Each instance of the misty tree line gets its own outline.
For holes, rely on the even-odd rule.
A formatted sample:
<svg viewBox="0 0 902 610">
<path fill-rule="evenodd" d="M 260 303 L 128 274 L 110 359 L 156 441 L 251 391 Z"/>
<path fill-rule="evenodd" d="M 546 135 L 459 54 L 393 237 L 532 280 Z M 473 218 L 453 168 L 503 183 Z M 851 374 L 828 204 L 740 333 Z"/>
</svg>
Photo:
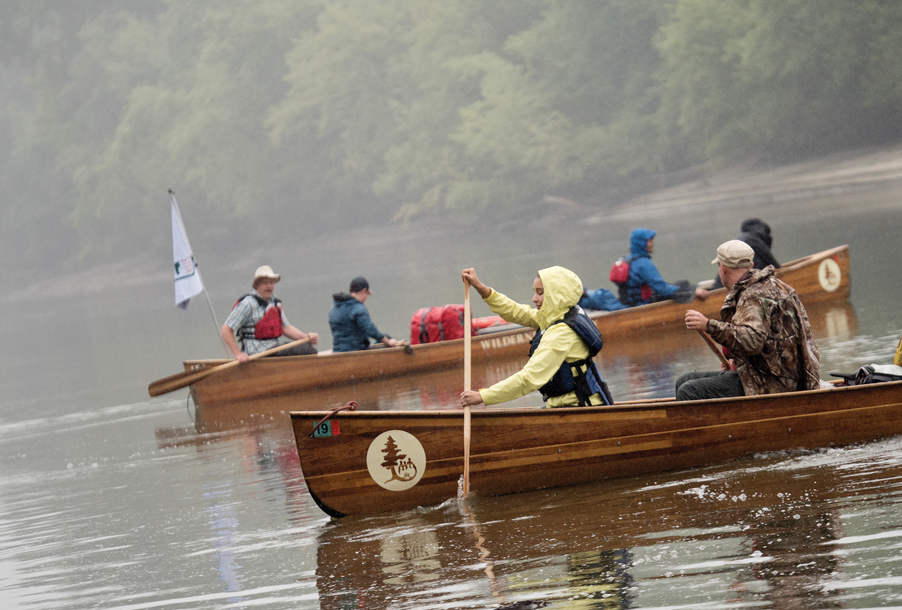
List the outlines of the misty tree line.
<svg viewBox="0 0 902 610">
<path fill-rule="evenodd" d="M 21 0 L 0 5 L 0 171 L 3 255 L 6 262 L 22 256 L 49 264 L 124 255 L 169 242 L 166 187 L 176 188 L 186 217 L 201 218 L 211 228 L 250 242 L 313 229 L 377 224 L 434 212 L 472 220 L 487 211 L 513 211 L 548 194 L 601 203 L 606 191 L 635 180 L 706 163 L 714 167 L 740 161 L 780 162 L 867 144 L 897 141 L 902 123 L 902 6 L 898 0 L 565 0 L 79 0 Z"/>
</svg>

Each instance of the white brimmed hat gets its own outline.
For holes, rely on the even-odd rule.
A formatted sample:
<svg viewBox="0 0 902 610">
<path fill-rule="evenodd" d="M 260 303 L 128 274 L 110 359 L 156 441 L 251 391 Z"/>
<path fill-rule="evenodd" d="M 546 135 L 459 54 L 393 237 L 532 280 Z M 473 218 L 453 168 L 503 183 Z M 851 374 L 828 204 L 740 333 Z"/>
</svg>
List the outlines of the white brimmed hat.
<svg viewBox="0 0 902 610">
<path fill-rule="evenodd" d="M 712 265 L 720 263 L 729 268 L 749 268 L 753 266 L 754 260 L 754 251 L 751 246 L 744 242 L 739 240 L 730 240 L 720 245 L 717 250 L 717 257 L 712 261 Z"/>
<path fill-rule="evenodd" d="M 280 279 L 280 275 L 275 273 L 269 265 L 265 265 L 257 268 L 255 272 L 253 283 L 254 285 L 260 279 L 274 279 L 277 283 Z"/>
</svg>

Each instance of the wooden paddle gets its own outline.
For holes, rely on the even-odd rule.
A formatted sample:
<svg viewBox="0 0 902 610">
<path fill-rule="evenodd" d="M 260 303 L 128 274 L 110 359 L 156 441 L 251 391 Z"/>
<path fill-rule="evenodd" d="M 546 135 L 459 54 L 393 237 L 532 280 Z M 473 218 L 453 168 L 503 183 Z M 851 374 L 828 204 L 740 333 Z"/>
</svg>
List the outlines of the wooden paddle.
<svg viewBox="0 0 902 610">
<path fill-rule="evenodd" d="M 465 280 L 464 325 L 465 329 L 464 342 L 464 390 L 468 392 L 471 388 L 471 331 L 470 288 L 469 282 Z M 466 496 L 469 491 L 469 468 L 471 415 L 470 406 L 466 405 L 464 413 L 464 453 L 463 482 L 461 490 L 462 496 Z"/>
<path fill-rule="evenodd" d="M 151 397 L 161 395 L 190 385 L 214 372 L 229 368 L 237 365 L 240 362 L 236 359 L 220 365 L 198 371 L 185 371 L 154 381 L 149 385 L 148 390 Z M 277 346 L 256 354 L 249 356 L 250 361 L 308 342 L 311 338 L 307 337 L 296 341 Z"/>
<path fill-rule="evenodd" d="M 719 358 L 726 370 L 730 370 L 731 368 L 730 364 L 723 352 L 713 339 L 703 330 L 697 330 L 698 333 L 708 345 L 711 349 Z"/>
</svg>

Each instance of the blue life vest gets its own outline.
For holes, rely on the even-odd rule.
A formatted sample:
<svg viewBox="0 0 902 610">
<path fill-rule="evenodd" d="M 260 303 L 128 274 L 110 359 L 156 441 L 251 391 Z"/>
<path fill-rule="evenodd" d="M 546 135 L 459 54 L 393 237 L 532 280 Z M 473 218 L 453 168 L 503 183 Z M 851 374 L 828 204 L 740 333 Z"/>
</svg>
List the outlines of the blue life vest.
<svg viewBox="0 0 902 610">
<path fill-rule="evenodd" d="M 550 325 L 565 323 L 581 338 L 588 348 L 589 356 L 582 360 L 571 362 L 564 361 L 550 381 L 540 388 L 544 400 L 553 397 L 565 395 L 572 392 L 576 394 L 579 406 L 591 405 L 589 399 L 593 394 L 600 394 L 605 405 L 612 405 L 614 401 L 593 359 L 603 346 L 603 339 L 597 327 L 579 306 L 574 306 L 565 314 L 564 318 Z M 529 356 L 531 357 L 538 347 L 544 331 L 538 330 L 531 341 Z"/>
<path fill-rule="evenodd" d="M 630 273 L 626 282 L 622 284 L 618 284 L 619 292 L 619 299 L 625 306 L 632 307 L 651 302 L 654 296 L 654 292 L 649 284 L 646 283 L 638 284 L 631 273 Z M 629 263 L 638 258 L 650 258 L 649 256 L 643 255 L 630 255 L 627 259 Z"/>
</svg>

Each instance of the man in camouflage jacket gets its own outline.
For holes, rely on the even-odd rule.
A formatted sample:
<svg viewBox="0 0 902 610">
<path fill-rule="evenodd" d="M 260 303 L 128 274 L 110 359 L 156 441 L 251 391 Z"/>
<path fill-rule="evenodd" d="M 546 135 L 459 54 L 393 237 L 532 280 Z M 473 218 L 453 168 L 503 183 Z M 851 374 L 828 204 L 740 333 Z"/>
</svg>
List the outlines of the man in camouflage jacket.
<svg viewBox="0 0 902 610">
<path fill-rule="evenodd" d="M 728 348 L 733 360 L 732 370 L 716 372 L 693 372 L 682 375 L 677 381 L 677 399 L 683 400 L 778 393 L 819 388 L 819 353 L 806 311 L 793 288 L 776 278 L 772 265 L 760 270 L 752 269 L 753 249 L 742 241 L 732 240 L 718 247 L 718 258 L 712 262 L 718 264 L 721 278 L 730 290 L 720 311 L 721 321 L 711 320 L 693 309 L 686 312 L 686 324 L 688 329 L 707 331 L 715 341 Z"/>
</svg>

